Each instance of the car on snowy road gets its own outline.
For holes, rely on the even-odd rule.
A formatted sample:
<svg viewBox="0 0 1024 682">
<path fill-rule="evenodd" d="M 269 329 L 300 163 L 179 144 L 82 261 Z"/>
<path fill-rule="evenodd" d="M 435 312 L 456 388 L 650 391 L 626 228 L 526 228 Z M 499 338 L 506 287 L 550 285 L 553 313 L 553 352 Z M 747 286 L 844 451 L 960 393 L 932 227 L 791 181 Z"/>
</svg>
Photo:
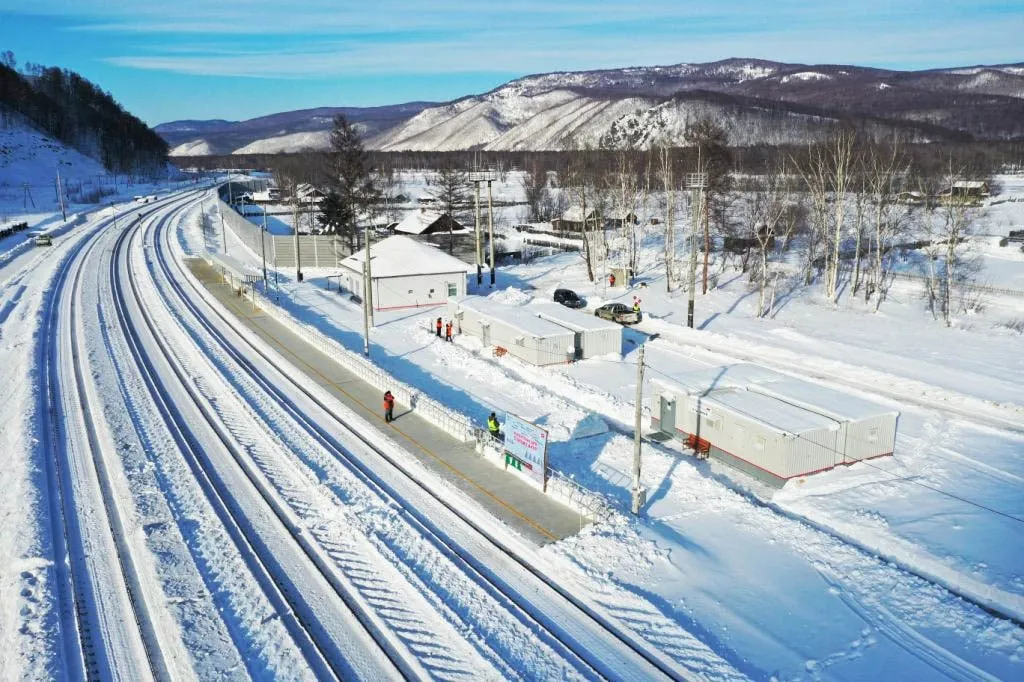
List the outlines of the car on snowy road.
<svg viewBox="0 0 1024 682">
<path fill-rule="evenodd" d="M 594 314 L 599 317 L 613 321 L 622 324 L 633 324 L 639 321 L 637 313 L 633 311 L 630 307 L 622 303 L 608 303 L 596 309 Z"/>
<path fill-rule="evenodd" d="M 569 289 L 556 289 L 552 297 L 555 302 L 570 308 L 584 308 L 587 302 L 574 291 Z"/>
</svg>

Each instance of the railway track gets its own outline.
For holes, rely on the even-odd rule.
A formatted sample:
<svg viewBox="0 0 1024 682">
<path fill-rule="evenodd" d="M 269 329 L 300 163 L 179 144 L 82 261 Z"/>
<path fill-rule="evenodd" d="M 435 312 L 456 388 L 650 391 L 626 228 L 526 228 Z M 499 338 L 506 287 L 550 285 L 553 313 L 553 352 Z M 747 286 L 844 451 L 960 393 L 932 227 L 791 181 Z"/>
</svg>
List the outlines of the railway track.
<svg viewBox="0 0 1024 682">
<path fill-rule="evenodd" d="M 87 357 L 81 352 L 79 300 L 86 264 L 99 243 L 102 232 L 117 221 L 113 216 L 89 228 L 62 259 L 43 305 L 43 320 L 36 352 L 40 368 L 38 376 L 40 428 L 46 483 L 56 588 L 54 592 L 60 631 L 59 656 L 67 677 L 101 680 L 127 673 L 133 679 L 171 679 L 159 646 L 134 560 L 124 518 L 119 507 L 107 463 L 109 448 L 98 429 Z M 19 273 L 9 281 L 16 286 L 25 273 Z M 166 202 L 148 209 L 158 211 Z"/>
<path fill-rule="evenodd" d="M 552 581 L 446 501 L 438 498 L 402 467 L 372 439 L 331 411 L 324 401 L 293 378 L 285 390 L 279 384 L 290 376 L 288 370 L 254 344 L 244 354 L 234 347 L 245 335 L 229 339 L 223 330 L 234 323 L 226 315 L 202 309 L 194 302 L 204 295 L 194 282 L 188 290 L 182 282 L 192 282 L 169 253 L 170 230 L 158 225 L 147 266 L 164 296 L 174 295 L 175 301 L 168 306 L 183 308 L 178 317 L 190 316 L 210 342 L 234 364 L 263 395 L 310 439 L 353 474 L 388 507 L 401 509 L 404 522 L 411 524 L 416 533 L 495 602 L 504 604 L 511 617 L 565 659 L 584 677 L 623 678 L 644 670 L 648 676 L 684 679 L 689 674 L 652 647 Z M 417 502 L 406 497 L 412 492 L 432 494 L 432 503 L 459 517 L 476 539 L 477 546 L 463 546 L 463 541 L 418 510 Z M 391 462 L 390 475 L 401 480 L 385 480 L 353 452 L 353 443 L 376 459 Z M 573 620 L 568 626 L 559 622 L 540 604 L 553 602 L 572 612 Z M 496 572 L 491 562 L 480 558 L 488 554 L 500 557 L 505 569 Z M 317 416 L 303 412 L 310 402 L 316 407 Z M 514 672 L 515 661 L 505 663 Z"/>
</svg>

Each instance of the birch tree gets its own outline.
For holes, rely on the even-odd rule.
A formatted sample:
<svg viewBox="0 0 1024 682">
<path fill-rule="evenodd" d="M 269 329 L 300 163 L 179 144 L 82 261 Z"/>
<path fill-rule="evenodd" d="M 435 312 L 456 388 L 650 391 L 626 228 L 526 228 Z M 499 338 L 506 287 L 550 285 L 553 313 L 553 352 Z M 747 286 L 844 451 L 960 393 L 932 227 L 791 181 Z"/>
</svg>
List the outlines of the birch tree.
<svg viewBox="0 0 1024 682">
<path fill-rule="evenodd" d="M 675 229 L 676 207 L 676 182 L 674 168 L 674 158 L 673 151 L 666 140 L 662 140 L 657 149 L 659 172 L 664 198 L 665 213 L 664 218 L 664 254 L 666 287 L 669 293 L 673 292 L 676 287 L 676 261 L 675 248 L 676 244 Z"/>
<path fill-rule="evenodd" d="M 773 269 L 770 257 L 778 242 L 787 243 L 793 233 L 800 213 L 798 203 L 790 185 L 786 164 L 783 159 L 777 166 L 769 166 L 765 173 L 755 180 L 753 188 L 747 194 L 744 203 L 745 222 L 751 238 L 756 244 L 757 258 L 750 272 L 750 282 L 758 287 L 757 317 L 769 315 L 774 307 L 776 285 L 779 273 Z M 772 287 L 772 294 L 769 299 L 767 293 L 769 282 Z"/>
</svg>

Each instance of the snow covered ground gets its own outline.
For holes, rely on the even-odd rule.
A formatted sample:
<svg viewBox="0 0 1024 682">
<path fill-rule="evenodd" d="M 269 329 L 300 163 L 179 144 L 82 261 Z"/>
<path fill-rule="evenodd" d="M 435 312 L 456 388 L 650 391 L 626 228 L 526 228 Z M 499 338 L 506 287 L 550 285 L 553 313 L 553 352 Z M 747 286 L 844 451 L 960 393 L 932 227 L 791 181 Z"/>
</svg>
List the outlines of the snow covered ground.
<svg viewBox="0 0 1024 682">
<path fill-rule="evenodd" d="M 697 330 L 686 328 L 686 292 L 669 294 L 653 264 L 639 273 L 649 286 L 631 290 L 588 283 L 579 255 L 569 254 L 498 270 L 498 287 L 476 292 L 528 307 L 535 299 L 549 301 L 554 287 L 574 287 L 593 306 L 641 296 L 645 322 L 626 331 L 623 353 L 562 366 L 535 369 L 508 355 L 498 358 L 466 336 L 447 345 L 426 332 L 433 311 L 377 314 L 371 357 L 391 374 L 480 421 L 492 410 L 520 415 L 549 429 L 551 465 L 611 499 L 620 512 L 536 554 L 543 570 L 587 597 L 686 669 L 705 679 L 1020 679 L 1024 674 L 1024 420 L 1024 338 L 1007 323 L 1024 318 L 1024 297 L 991 295 L 982 310 L 948 328 L 927 314 L 913 281 L 899 281 L 877 315 L 853 298 L 828 305 L 814 289 L 792 294 L 773 319 L 754 319 L 755 299 L 738 273 L 719 277 L 719 286 L 697 300 Z M 895 456 L 794 480 L 776 492 L 714 463 L 695 460 L 675 444 L 644 443 L 642 478 L 650 499 L 639 519 L 628 513 L 637 345 L 645 344 L 649 375 L 677 376 L 685 371 L 748 360 L 881 402 L 902 412 Z M 47 668 L 46 541 L 38 529 L 46 513 L 31 453 L 32 355 L 40 308 L 60 256 L 100 218 L 91 215 L 52 251 L 35 249 L 0 262 L 0 353 L 0 380 L 11 388 L 0 410 L 0 479 L 8 492 L 0 506 L 0 548 L 14 558 L 1 573 L 0 677 L 46 677 Z M 261 600 L 213 604 L 190 572 L 154 561 L 153 571 L 180 588 L 177 615 L 200 671 L 231 670 L 240 654 L 224 640 L 245 637 L 234 630 L 202 640 L 187 632 L 190 622 L 223 629 L 223 607 L 242 610 L 225 621 L 229 628 L 254 629 Z M 353 350 L 362 351 L 362 311 L 356 304 L 324 287 L 324 272 L 307 270 L 303 285 L 281 270 L 282 306 L 297 318 L 316 325 Z M 188 507 L 187 517 L 204 513 L 175 491 L 190 484 L 169 443 L 156 439 L 154 451 L 167 453 L 165 463 L 124 462 L 141 509 L 156 491 Z M 1024 255 L 986 239 L 981 245 L 989 286 L 1020 289 Z M 283 675 L 296 655 L 290 643 L 236 675 Z M 202 251 L 198 204 L 174 219 L 185 252 Z M 1007 201 L 985 209 L 987 224 L 1021 229 L 1024 201 Z M 153 507 L 153 524 L 165 524 L 207 553 L 211 540 L 171 524 L 172 513 Z M 576 425 L 596 415 L 611 427 L 606 433 L 573 440 Z M 229 235 L 228 252 L 256 269 L 258 260 Z M 1005 197 L 1024 199 L 1024 181 L 1004 177 Z M 161 552 L 150 537 L 152 557 L 187 555 L 183 544 Z M 643 263 L 655 263 L 660 243 L 650 235 Z M 128 351 L 113 348 L 109 362 L 127 365 Z M 109 344 L 92 337 L 88 347 L 98 356 Z M 145 261 L 141 247 L 135 256 L 141 273 Z M 36 223 L 61 219 L 41 212 Z"/>
<path fill-rule="evenodd" d="M 377 314 L 371 356 L 391 373 L 481 421 L 491 409 L 518 414 L 551 430 L 551 465 L 628 509 L 636 346 L 645 342 L 650 373 L 670 376 L 705 367 L 749 360 L 881 402 L 902 412 L 895 456 L 792 481 L 773 492 L 718 464 L 695 461 L 674 445 L 645 444 L 643 481 L 650 492 L 650 503 L 639 521 L 620 515 L 546 551 L 548 560 L 568 580 L 583 581 L 609 609 L 628 614 L 653 641 L 669 622 L 693 632 L 746 675 L 762 679 L 867 679 L 1016 678 L 1022 673 L 1024 602 L 1024 365 L 1021 335 L 1005 324 L 1024 316 L 1024 296 L 989 295 L 983 310 L 947 328 L 924 309 L 918 282 L 899 281 L 877 315 L 853 297 L 831 306 L 812 290 L 794 293 L 773 319 L 757 320 L 741 274 L 726 272 L 708 295 L 697 297 L 697 331 L 686 329 L 685 292 L 666 293 L 661 275 L 652 267 L 638 275 L 650 284 L 644 289 L 610 289 L 587 282 L 579 255 L 565 255 L 499 270 L 497 290 L 480 290 L 510 304 L 549 299 L 555 287 L 569 286 L 588 298 L 588 309 L 607 301 L 642 297 L 646 321 L 626 333 L 624 354 L 538 370 L 507 356 L 497 359 L 469 337 L 445 345 L 425 332 L 433 311 Z M 361 350 L 361 308 L 324 288 L 323 273 L 306 271 L 306 285 L 295 286 L 292 273 L 281 271 L 284 305 L 295 317 L 317 325 L 354 350 Z M 989 237 L 978 239 L 988 286 L 1023 290 L 1024 254 Z M 1005 176 L 1003 201 L 983 211 L 984 231 L 1001 235 L 1024 224 L 1024 182 Z M 572 441 L 575 425 L 595 413 L 613 428 L 605 435 Z M 651 239 L 644 262 L 653 263 L 661 244 Z"/>
</svg>

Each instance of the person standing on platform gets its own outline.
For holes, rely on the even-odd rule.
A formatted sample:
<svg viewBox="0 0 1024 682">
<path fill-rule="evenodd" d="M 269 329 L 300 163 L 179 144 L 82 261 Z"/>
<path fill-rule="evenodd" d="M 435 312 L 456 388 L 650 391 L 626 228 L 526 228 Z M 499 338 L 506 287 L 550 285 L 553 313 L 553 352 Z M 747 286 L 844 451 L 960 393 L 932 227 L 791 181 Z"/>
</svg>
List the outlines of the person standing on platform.
<svg viewBox="0 0 1024 682">
<path fill-rule="evenodd" d="M 487 422 L 489 434 L 495 439 L 501 439 L 500 425 L 494 411 L 489 416 Z"/>
<path fill-rule="evenodd" d="M 442 318 L 438 317 L 435 324 L 437 338 L 441 338 L 442 328 Z"/>
<path fill-rule="evenodd" d="M 384 395 L 384 418 L 386 423 L 391 423 L 394 419 L 393 413 L 394 407 L 394 397 L 389 389 Z"/>
<path fill-rule="evenodd" d="M 452 340 L 453 323 L 450 321 L 445 324 L 445 337 L 446 341 L 451 342 Z"/>
</svg>

